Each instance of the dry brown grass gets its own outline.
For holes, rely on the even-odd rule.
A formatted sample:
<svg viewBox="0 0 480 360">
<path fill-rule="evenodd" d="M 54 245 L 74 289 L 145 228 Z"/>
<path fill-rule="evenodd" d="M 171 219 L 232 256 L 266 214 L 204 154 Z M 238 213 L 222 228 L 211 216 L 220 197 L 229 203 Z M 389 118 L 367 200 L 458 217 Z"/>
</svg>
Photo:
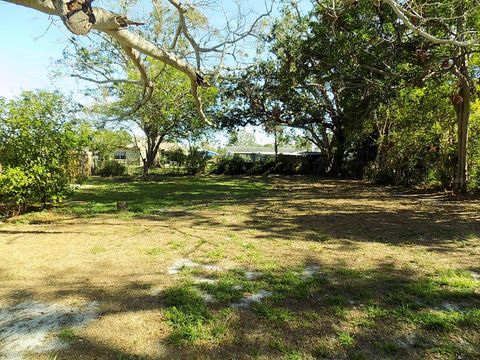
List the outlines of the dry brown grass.
<svg viewBox="0 0 480 360">
<path fill-rule="evenodd" d="M 61 359 L 93 359 L 282 358 L 448 358 L 460 355 L 472 359 L 480 355 L 480 334 L 477 326 L 458 327 L 446 333 L 426 330 L 413 321 L 404 321 L 397 316 L 369 317 L 367 307 L 377 305 L 393 313 L 397 308 L 385 299 L 400 286 L 421 285 L 446 271 L 480 272 L 480 201 L 470 199 L 459 201 L 441 195 L 405 193 L 399 190 L 375 187 L 362 182 L 275 177 L 266 179 L 246 179 L 237 181 L 263 183 L 264 187 L 248 196 L 228 202 L 228 194 L 220 199 L 204 198 L 204 206 L 171 205 L 159 212 L 124 214 L 108 213 L 80 216 L 67 207 L 14 219 L 0 226 L 0 302 L 5 306 L 29 300 L 70 304 L 79 304 L 95 301 L 100 302 L 101 316 L 86 327 L 78 330 L 79 339 L 68 348 L 43 357 Z M 224 320 L 227 329 L 220 335 L 177 346 L 166 341 L 173 330 L 166 320 L 163 292 L 173 286 L 183 284 L 188 277 L 167 275 L 167 268 L 179 258 L 187 258 L 228 268 L 251 270 L 277 275 L 313 264 L 320 266 L 320 272 L 306 297 L 301 299 L 288 295 L 269 304 L 295 314 L 283 322 L 266 318 L 249 309 L 229 311 Z M 478 281 L 466 296 L 454 299 L 467 309 L 480 308 Z M 225 304 L 211 305 L 211 312 L 216 314 L 229 307 Z M 121 184 L 109 184 L 111 192 L 121 191 Z M 218 181 L 229 182 L 223 178 L 211 178 L 212 187 Z M 422 309 L 434 311 L 438 303 Z M 412 333 L 416 340 L 408 342 Z M 349 335 L 354 341 L 349 345 Z"/>
</svg>

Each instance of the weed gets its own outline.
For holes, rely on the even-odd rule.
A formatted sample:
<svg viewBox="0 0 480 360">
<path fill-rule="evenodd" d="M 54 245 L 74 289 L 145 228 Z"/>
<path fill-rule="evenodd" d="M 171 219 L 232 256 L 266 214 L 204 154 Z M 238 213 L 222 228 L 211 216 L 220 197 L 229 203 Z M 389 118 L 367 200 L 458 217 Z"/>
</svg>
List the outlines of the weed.
<svg viewBox="0 0 480 360">
<path fill-rule="evenodd" d="M 78 340 L 80 338 L 79 337 L 73 328 L 64 328 L 60 330 L 58 334 L 58 338 L 62 341 L 69 344 L 74 342 Z"/>
<path fill-rule="evenodd" d="M 353 346 L 354 342 L 355 342 L 354 337 L 347 332 L 340 332 L 336 335 L 338 335 L 338 340 L 341 346 L 342 345 L 344 347 L 349 347 Z"/>
<path fill-rule="evenodd" d="M 169 307 L 164 312 L 166 318 L 172 326 L 173 330 L 168 339 L 173 344 L 178 345 L 185 342 L 194 342 L 200 339 L 205 338 L 208 334 L 207 330 L 205 326 L 211 318 L 211 316 L 204 301 L 198 291 L 192 287 L 186 285 L 167 289 L 164 295 L 166 305 Z"/>
<path fill-rule="evenodd" d="M 407 315 L 409 320 L 416 324 L 420 325 L 426 329 L 432 331 L 447 331 L 452 330 L 455 328 L 462 318 L 461 313 L 453 311 L 446 311 L 430 310 L 432 311 L 411 312 Z"/>
<path fill-rule="evenodd" d="M 286 309 L 282 308 L 276 308 L 264 303 L 260 303 L 255 306 L 254 310 L 257 316 L 264 318 L 271 321 L 286 322 L 294 318 L 294 316 L 292 312 Z"/>
<path fill-rule="evenodd" d="M 104 247 L 100 246 L 95 246 L 90 249 L 90 253 L 94 254 L 95 255 L 106 252 L 107 251 Z"/>
<path fill-rule="evenodd" d="M 168 242 L 168 245 L 170 249 L 175 250 L 179 249 L 183 247 L 183 243 L 181 241 L 175 240 L 173 240 Z"/>
<path fill-rule="evenodd" d="M 304 354 L 298 351 L 292 351 L 285 355 L 285 360 L 301 360 L 305 358 Z"/>
<path fill-rule="evenodd" d="M 377 305 L 369 305 L 365 307 L 365 311 L 370 319 L 376 319 L 386 317 L 389 313 L 389 311 Z"/>
<path fill-rule="evenodd" d="M 150 248 L 146 248 L 145 250 L 145 254 L 152 256 L 157 256 L 165 252 L 164 251 L 162 248 L 158 247 L 152 247 Z"/>
</svg>

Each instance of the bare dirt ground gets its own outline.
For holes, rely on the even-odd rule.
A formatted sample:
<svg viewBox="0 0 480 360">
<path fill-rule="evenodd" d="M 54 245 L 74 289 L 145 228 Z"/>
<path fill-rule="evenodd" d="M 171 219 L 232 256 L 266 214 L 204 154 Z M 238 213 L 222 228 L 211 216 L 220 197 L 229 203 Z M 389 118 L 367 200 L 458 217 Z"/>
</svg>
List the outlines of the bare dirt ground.
<svg viewBox="0 0 480 360">
<path fill-rule="evenodd" d="M 287 359 L 338 358 L 377 359 L 390 358 L 471 359 L 480 358 L 480 201 L 473 199 L 456 200 L 439 194 L 406 193 L 400 190 L 376 187 L 362 182 L 275 177 L 263 179 L 203 179 L 202 189 L 211 189 L 202 195 L 195 187 L 179 190 L 173 185 L 187 180 L 167 179 L 171 186 L 162 191 L 162 181 L 149 184 L 145 194 L 141 183 L 97 182 L 84 187 L 70 205 L 13 219 L 0 225 L 0 314 L 8 314 L 10 321 L 0 321 L 0 358 L 17 358 L 54 359 L 211 359 L 234 358 Z M 114 205 L 113 199 L 127 197 L 128 191 L 149 201 L 149 212 L 118 213 L 103 210 Z M 30 320 L 43 316 L 53 307 L 54 324 L 42 333 L 36 320 L 15 329 L 15 311 L 24 313 L 29 303 L 37 306 L 38 313 L 27 314 Z M 12 340 L 35 332 L 41 335 L 34 345 L 17 344 Z M 203 295 L 205 305 L 182 298 L 189 290 Z M 96 190 L 106 192 L 102 199 L 90 199 Z M 156 210 L 152 196 L 158 196 L 162 206 Z M 78 208 L 101 209 L 82 213 Z M 86 314 L 94 314 L 86 322 L 81 316 Z M 231 195 L 242 186 L 241 196 Z M 248 192 L 253 183 L 256 190 Z"/>
</svg>

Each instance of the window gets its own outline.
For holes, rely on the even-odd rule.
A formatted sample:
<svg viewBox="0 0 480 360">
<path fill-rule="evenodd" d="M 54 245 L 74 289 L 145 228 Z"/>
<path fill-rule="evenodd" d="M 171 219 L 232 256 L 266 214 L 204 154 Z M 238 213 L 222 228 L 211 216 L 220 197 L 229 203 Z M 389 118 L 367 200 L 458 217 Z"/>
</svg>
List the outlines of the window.
<svg viewBox="0 0 480 360">
<path fill-rule="evenodd" d="M 120 151 L 115 151 L 114 158 L 117 160 L 126 160 L 126 151 L 124 150 L 118 150 Z"/>
</svg>

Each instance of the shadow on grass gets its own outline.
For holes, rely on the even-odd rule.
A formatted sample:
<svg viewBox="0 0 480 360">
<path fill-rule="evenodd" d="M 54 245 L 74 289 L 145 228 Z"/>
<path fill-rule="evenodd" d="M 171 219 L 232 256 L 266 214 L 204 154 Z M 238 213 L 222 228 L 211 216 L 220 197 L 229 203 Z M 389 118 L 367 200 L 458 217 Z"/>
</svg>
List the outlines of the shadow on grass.
<svg viewBox="0 0 480 360">
<path fill-rule="evenodd" d="M 157 222 L 172 219 L 190 220 L 193 226 L 223 226 L 235 231 L 256 230 L 258 239 L 267 238 L 324 242 L 331 240 L 340 240 L 353 246 L 353 242 L 371 241 L 398 245 L 413 244 L 430 246 L 432 251 L 449 251 L 449 244 L 478 237 L 480 233 L 480 213 L 474 209 L 475 203 L 452 201 L 449 195 L 409 193 L 397 188 L 383 188 L 359 181 L 328 180 L 308 177 L 275 177 L 271 178 L 223 177 L 162 177 L 162 181 L 130 181 L 94 178 L 76 194 L 73 200 L 60 209 L 78 216 L 95 217 L 99 215 L 116 213 L 116 201 L 128 201 L 128 212 L 118 216 L 131 217 Z M 204 214 L 205 210 L 212 212 L 216 209 L 233 206 L 244 207 L 247 218 L 228 224 L 222 224 L 217 214 Z"/>
<path fill-rule="evenodd" d="M 119 314 L 140 314 L 148 309 L 161 311 L 163 320 L 170 324 L 171 332 L 167 338 L 158 339 L 159 345 L 165 350 L 162 359 L 209 359 L 266 357 L 273 358 L 381 359 L 388 358 L 451 358 L 476 359 L 480 354 L 480 304 L 479 283 L 468 271 L 446 270 L 423 277 L 409 270 L 397 269 L 386 263 L 368 270 L 346 268 L 340 264 L 335 268 L 309 261 L 304 266 L 315 266 L 320 270 L 309 277 L 302 273 L 303 268 L 283 269 L 267 272 L 253 280 L 247 280 L 243 271 L 235 270 L 224 272 L 217 276 L 214 284 L 195 284 L 187 274 L 177 284 L 156 295 L 149 295 L 149 287 L 133 283 L 115 291 L 98 287 L 87 281 L 67 284 L 63 283 L 61 274 L 45 281 L 55 298 L 74 296 L 102 303 L 103 317 Z M 83 358 L 88 359 L 151 359 L 155 357 L 137 357 L 134 350 L 129 352 L 89 338 L 85 338 L 68 348 L 57 353 L 57 359 Z M 261 290 L 270 291 L 272 296 L 245 308 L 231 307 L 238 300 L 234 292 L 255 293 Z M 212 304 L 204 301 L 200 291 L 207 291 L 219 299 Z M 117 328 L 110 328 L 112 336 L 124 330 L 119 322 Z M 263 269 L 252 269 L 261 273 Z"/>
<path fill-rule="evenodd" d="M 248 178 L 182 177 L 162 177 L 161 181 L 141 181 L 135 180 L 123 181 L 112 179 L 93 178 L 69 201 L 63 209 L 79 215 L 87 215 L 94 216 L 106 213 L 116 213 L 116 201 L 127 201 L 129 212 L 150 214 L 161 212 L 173 207 L 186 207 L 219 206 L 247 200 L 257 199 L 268 194 L 269 186 L 265 182 L 261 182 Z"/>
</svg>

